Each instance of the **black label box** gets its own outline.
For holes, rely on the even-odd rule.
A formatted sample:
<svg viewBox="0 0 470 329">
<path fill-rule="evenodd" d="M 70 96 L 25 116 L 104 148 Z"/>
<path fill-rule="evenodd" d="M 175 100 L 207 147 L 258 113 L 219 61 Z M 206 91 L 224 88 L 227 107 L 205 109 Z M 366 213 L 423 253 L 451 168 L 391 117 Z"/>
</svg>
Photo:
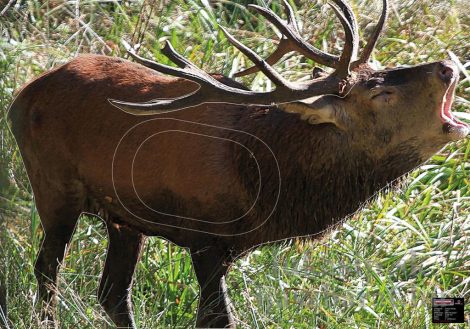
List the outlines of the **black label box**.
<svg viewBox="0 0 470 329">
<path fill-rule="evenodd" d="M 432 298 L 432 323 L 464 323 L 464 298 Z"/>
</svg>

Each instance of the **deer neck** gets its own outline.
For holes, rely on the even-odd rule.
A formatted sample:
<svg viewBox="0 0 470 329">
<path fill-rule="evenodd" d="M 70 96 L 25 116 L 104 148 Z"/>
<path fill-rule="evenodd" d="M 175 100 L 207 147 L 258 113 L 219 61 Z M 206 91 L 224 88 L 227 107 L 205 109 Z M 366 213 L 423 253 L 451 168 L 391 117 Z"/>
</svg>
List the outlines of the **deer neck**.
<svg viewBox="0 0 470 329">
<path fill-rule="evenodd" d="M 245 131 L 249 131 L 267 144 L 275 156 L 275 162 L 263 145 L 256 143 L 249 146 L 259 158 L 258 162 L 263 166 L 261 174 L 266 177 L 262 181 L 263 192 L 257 207 L 261 217 L 267 217 L 274 206 L 275 210 L 266 223 L 271 241 L 293 237 L 320 234 L 349 215 L 360 209 L 361 205 L 382 189 L 396 184 L 398 178 L 419 164 L 421 160 L 412 146 L 402 146 L 395 150 L 391 150 L 387 156 L 381 159 L 375 159 L 371 156 L 355 150 L 346 135 L 338 131 L 330 125 L 312 126 L 294 116 L 273 110 L 272 115 L 268 114 L 263 118 L 256 118 L 244 123 Z M 254 194 L 257 184 L 252 184 L 257 178 L 246 175 L 243 167 L 249 160 L 238 158 L 241 177 L 248 189 Z M 402 153 L 406 148 L 407 154 Z"/>
</svg>

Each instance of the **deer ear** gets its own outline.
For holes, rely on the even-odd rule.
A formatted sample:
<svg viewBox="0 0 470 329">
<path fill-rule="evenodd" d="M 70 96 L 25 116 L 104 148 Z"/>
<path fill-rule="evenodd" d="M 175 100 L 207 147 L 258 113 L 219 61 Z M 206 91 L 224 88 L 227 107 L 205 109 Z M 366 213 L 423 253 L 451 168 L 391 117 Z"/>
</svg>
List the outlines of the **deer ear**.
<svg viewBox="0 0 470 329">
<path fill-rule="evenodd" d="M 300 114 L 300 118 L 311 124 L 317 125 L 315 124 L 332 123 L 341 129 L 345 129 L 345 120 L 346 114 L 342 108 L 342 107 L 333 102 L 317 101 L 303 100 L 300 101 L 279 105 L 279 108 L 285 112 L 290 113 L 296 113 Z"/>
</svg>

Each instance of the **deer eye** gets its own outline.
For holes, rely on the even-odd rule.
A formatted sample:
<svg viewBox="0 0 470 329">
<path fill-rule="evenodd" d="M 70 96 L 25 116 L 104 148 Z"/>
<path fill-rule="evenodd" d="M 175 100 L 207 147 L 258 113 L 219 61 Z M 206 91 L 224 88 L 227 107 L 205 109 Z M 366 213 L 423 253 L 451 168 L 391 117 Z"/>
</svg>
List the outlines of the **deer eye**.
<svg viewBox="0 0 470 329">
<path fill-rule="evenodd" d="M 374 99 L 380 97 L 387 96 L 393 94 L 393 92 L 389 90 L 378 90 L 374 92 L 373 92 L 371 96 L 371 99 Z"/>
<path fill-rule="evenodd" d="M 392 101 L 394 92 L 392 90 L 388 89 L 379 88 L 375 88 L 375 90 L 371 90 L 370 100 L 377 101 L 383 103 L 389 103 Z"/>
</svg>

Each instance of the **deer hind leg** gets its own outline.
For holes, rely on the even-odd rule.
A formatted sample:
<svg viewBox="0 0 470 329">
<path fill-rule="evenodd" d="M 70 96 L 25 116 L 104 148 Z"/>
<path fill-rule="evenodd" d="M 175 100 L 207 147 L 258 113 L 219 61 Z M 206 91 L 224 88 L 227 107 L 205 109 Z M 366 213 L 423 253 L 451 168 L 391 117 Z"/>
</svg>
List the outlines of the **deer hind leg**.
<svg viewBox="0 0 470 329">
<path fill-rule="evenodd" d="M 98 297 L 101 304 L 106 312 L 118 328 L 136 328 L 133 317 L 131 299 L 131 290 L 134 272 L 145 240 L 144 235 L 128 227 L 108 222 L 107 225 L 109 240 L 108 251 L 104 271 L 102 276 L 98 293 Z"/>
<path fill-rule="evenodd" d="M 43 322 L 47 327 L 52 328 L 58 327 L 55 318 L 55 311 L 57 300 L 57 280 L 59 268 L 64 258 L 81 211 L 77 204 L 76 198 L 63 193 L 55 193 L 51 189 L 44 193 L 35 193 L 36 205 L 43 229 L 44 233 L 44 238 L 35 265 L 35 273 L 38 283 L 38 287 L 39 299 L 41 307 L 41 318 Z"/>
<path fill-rule="evenodd" d="M 231 303 L 228 297 L 225 282 L 225 276 L 230 265 L 230 259 L 224 251 L 213 248 L 197 251 L 192 251 L 191 255 L 194 268 L 200 287 L 200 296 L 196 324 L 196 328 L 235 328 L 235 322 L 231 312 Z"/>
</svg>

